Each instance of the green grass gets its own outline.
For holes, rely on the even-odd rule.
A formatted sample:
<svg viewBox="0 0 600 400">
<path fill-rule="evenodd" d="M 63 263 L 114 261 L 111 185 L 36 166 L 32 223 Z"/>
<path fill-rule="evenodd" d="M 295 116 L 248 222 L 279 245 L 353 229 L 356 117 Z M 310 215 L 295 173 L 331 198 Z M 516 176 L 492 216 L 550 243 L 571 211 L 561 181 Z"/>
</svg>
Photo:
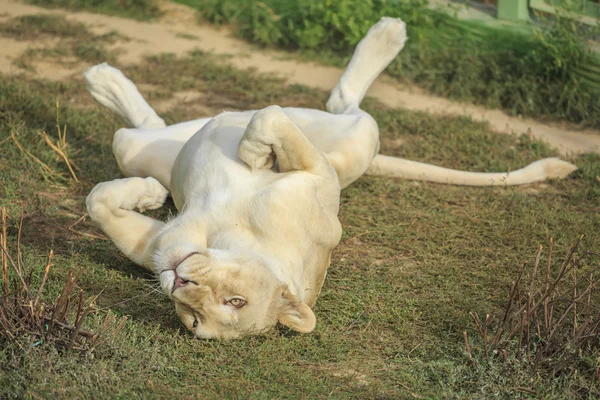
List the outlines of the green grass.
<svg viewBox="0 0 600 400">
<path fill-rule="evenodd" d="M 118 40 L 129 40 L 115 32 L 98 35 L 93 34 L 85 24 L 73 21 L 61 16 L 46 14 L 17 16 L 0 24 L 0 36 L 8 37 L 23 41 L 31 41 L 49 39 L 59 40 L 55 45 L 29 48 L 18 57 L 13 60 L 13 64 L 25 70 L 35 72 L 34 62 L 39 60 L 50 59 L 65 63 L 76 61 L 90 63 L 111 62 L 115 61 L 115 55 L 107 50 L 106 45 L 114 44 Z"/>
<path fill-rule="evenodd" d="M 151 20 L 157 18 L 162 14 L 156 0 L 25 0 L 27 3 L 48 8 L 62 8 L 79 11 L 89 11 L 102 13 L 112 15 L 140 20 Z"/>
<path fill-rule="evenodd" d="M 47 36 L 66 38 L 72 38 L 84 35 L 89 35 L 89 31 L 84 24 L 77 22 L 70 21 L 62 16 L 43 14 L 38 14 L 34 15 L 26 15 L 14 18 L 0 24 L 0 34 L 20 40 L 32 40 Z"/>
<path fill-rule="evenodd" d="M 97 306 L 130 318 L 109 345 L 87 354 L 75 351 L 57 352 L 51 344 L 30 345 L 23 351 L 10 342 L 0 345 L 0 397 L 99 398 L 165 397 L 270 398 L 409 398 L 416 395 L 426 398 L 511 398 L 527 396 L 515 388 L 531 389 L 543 398 L 593 398 L 600 395 L 592 366 L 553 377 L 545 371 L 533 372 L 527 363 L 495 361 L 491 367 L 474 367 L 468 362 L 462 336 L 463 330 L 476 337 L 468 312 L 496 312 L 504 306 L 511 283 L 523 261 L 532 261 L 538 244 L 553 236 L 557 253 L 561 255 L 578 235 L 584 233 L 583 249 L 599 248 L 600 156 L 588 154 L 572 159 L 581 168 L 568 179 L 520 188 L 464 188 L 365 176 L 343 192 L 340 216 L 345 231 L 340 245 L 335 251 L 324 288 L 315 310 L 318 321 L 316 331 L 304 336 L 280 328 L 264 335 L 229 342 L 196 340 L 183 330 L 167 297 L 156 291 L 152 276 L 124 258 L 110 242 L 88 236 L 101 233 L 88 219 L 70 227 L 85 213 L 84 199 L 94 184 L 121 176 L 111 153 L 112 134 L 122 124 L 105 110 L 92 105 L 80 82 L 45 82 L 5 76 L 0 83 L 0 204 L 10 212 L 9 245 L 15 247 L 17 215 L 25 214 L 22 239 L 26 264 L 40 266 L 33 278 L 38 281 L 49 248 L 57 253 L 44 299 L 51 303 L 70 267 L 82 272 L 79 285 L 89 296 L 98 295 Z M 507 170 L 556 153 L 538 140 L 494 134 L 487 125 L 464 118 L 440 117 L 387 108 L 371 99 L 364 106 L 379 121 L 383 144 L 381 152 L 451 167 L 483 171 Z M 163 91 L 198 90 L 205 96 L 186 107 L 175 106 L 163 115 L 170 123 L 198 117 L 195 105 L 217 110 L 258 108 L 273 104 L 322 108 L 328 94 L 301 86 L 286 86 L 283 81 L 226 66 L 223 59 L 198 52 L 184 58 L 162 55 L 123 70 L 133 80 Z M 69 153 L 81 183 L 72 183 L 65 165 L 50 150 L 36 132 L 44 130 L 55 138 L 57 119 L 60 126 L 66 124 Z M 26 158 L 9 137 L 11 131 L 18 131 L 18 141 L 56 172 L 51 176 L 42 173 L 39 165 Z M 169 206 L 155 214 L 165 219 L 175 209 Z M 101 316 L 88 320 L 86 329 L 94 330 Z M 474 355 L 479 358 L 482 352 L 474 340 Z M 588 357 L 598 358 L 597 350 Z"/>
<path fill-rule="evenodd" d="M 175 0 L 198 9 L 201 23 L 231 24 L 237 36 L 262 46 L 268 46 L 295 51 L 302 57 L 336 65 L 345 66 L 355 46 L 371 26 L 383 16 L 401 18 L 406 22 L 409 39 L 404 49 L 387 70 L 392 77 L 413 82 L 432 93 L 456 100 L 484 105 L 491 108 L 501 108 L 514 115 L 568 121 L 600 128 L 600 82 L 594 74 L 581 71 L 597 69 L 598 60 L 591 55 L 586 43 L 593 35 L 561 13 L 537 27 L 492 25 L 476 21 L 462 21 L 445 12 L 428 9 L 427 1 L 417 0 L 404 1 L 378 0 L 303 0 L 292 2 L 281 0 Z"/>
</svg>

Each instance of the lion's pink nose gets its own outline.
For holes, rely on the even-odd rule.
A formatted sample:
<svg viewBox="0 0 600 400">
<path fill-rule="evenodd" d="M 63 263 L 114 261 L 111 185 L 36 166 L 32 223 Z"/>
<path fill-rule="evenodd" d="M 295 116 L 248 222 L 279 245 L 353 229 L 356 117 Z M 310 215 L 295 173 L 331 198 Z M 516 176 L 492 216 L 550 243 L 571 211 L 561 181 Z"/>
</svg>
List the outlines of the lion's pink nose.
<svg viewBox="0 0 600 400">
<path fill-rule="evenodd" d="M 184 286 L 190 282 L 188 281 L 187 281 L 182 278 L 178 276 L 176 276 L 175 281 L 175 287 L 178 288 Z"/>
<path fill-rule="evenodd" d="M 186 280 L 182 278 L 178 275 L 176 270 L 174 269 L 173 271 L 175 275 L 174 283 L 172 291 L 173 292 L 177 289 L 183 287 L 187 285 L 190 281 Z"/>
</svg>

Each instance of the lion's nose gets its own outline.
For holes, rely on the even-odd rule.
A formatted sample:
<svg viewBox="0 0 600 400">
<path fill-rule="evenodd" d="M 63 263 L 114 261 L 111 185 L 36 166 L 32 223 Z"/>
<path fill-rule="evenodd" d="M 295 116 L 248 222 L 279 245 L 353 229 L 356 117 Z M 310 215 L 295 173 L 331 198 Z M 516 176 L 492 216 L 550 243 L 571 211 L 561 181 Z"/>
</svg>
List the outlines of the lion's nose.
<svg viewBox="0 0 600 400">
<path fill-rule="evenodd" d="M 184 279 L 178 275 L 176 270 L 174 269 L 173 268 L 174 277 L 174 281 L 171 293 L 172 293 L 177 289 L 186 286 L 191 281 Z"/>
<path fill-rule="evenodd" d="M 189 283 L 189 281 L 184 279 L 177 275 L 174 282 L 175 284 L 175 288 L 183 287 Z"/>
</svg>

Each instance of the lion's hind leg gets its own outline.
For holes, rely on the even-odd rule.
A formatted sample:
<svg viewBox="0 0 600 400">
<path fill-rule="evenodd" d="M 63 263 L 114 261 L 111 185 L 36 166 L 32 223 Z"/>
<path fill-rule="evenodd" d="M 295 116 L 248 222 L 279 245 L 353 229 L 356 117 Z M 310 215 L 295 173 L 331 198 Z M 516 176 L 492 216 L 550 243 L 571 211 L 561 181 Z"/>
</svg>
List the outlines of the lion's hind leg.
<svg viewBox="0 0 600 400">
<path fill-rule="evenodd" d="M 342 188 L 347 186 L 360 177 L 368 168 L 379 149 L 379 133 L 377 124 L 371 116 L 360 108 L 360 104 L 372 83 L 402 49 L 407 39 L 405 23 L 399 19 L 383 17 L 378 23 L 371 27 L 365 36 L 357 46 L 348 66 L 337 85 L 332 91 L 327 104 L 327 110 L 337 118 L 351 117 L 351 126 L 347 127 L 341 131 L 335 128 L 340 126 L 338 121 L 327 124 L 330 133 L 328 143 L 323 148 L 329 161 L 334 167 L 338 175 Z M 343 132 L 342 135 L 331 134 L 331 131 Z"/>
<path fill-rule="evenodd" d="M 164 128 L 166 125 L 163 119 L 159 117 L 142 96 L 133 82 L 126 77 L 121 71 L 105 63 L 91 67 L 83 73 L 86 81 L 86 88 L 95 100 L 123 118 L 130 126 L 137 128 Z"/>
<path fill-rule="evenodd" d="M 187 141 L 211 119 L 207 118 L 172 125 L 167 127 L 163 119 L 159 117 L 137 89 L 136 85 L 119 70 L 104 63 L 89 68 L 84 74 L 87 90 L 97 101 L 124 119 L 133 128 L 122 128 L 115 133 L 113 141 L 113 152 L 120 169 L 125 177 L 153 177 L 166 187 L 170 188 L 171 172 L 175 159 Z"/>
<path fill-rule="evenodd" d="M 327 103 L 327 111 L 336 114 L 346 113 L 349 108 L 358 108 L 368 89 L 374 81 L 403 48 L 407 39 L 405 23 L 401 19 L 383 17 L 379 22 L 370 28 L 366 35 L 359 43 L 348 66 L 337 85 L 333 90 Z"/>
</svg>

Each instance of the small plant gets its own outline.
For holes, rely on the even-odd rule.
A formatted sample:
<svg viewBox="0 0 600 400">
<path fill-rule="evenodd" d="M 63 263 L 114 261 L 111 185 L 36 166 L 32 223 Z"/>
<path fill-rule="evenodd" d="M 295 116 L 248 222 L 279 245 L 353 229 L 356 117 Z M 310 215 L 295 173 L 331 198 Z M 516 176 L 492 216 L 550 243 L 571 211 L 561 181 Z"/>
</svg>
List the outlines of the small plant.
<svg viewBox="0 0 600 400">
<path fill-rule="evenodd" d="M 91 350 L 104 343 L 109 338 L 123 328 L 126 317 L 116 324 L 116 317 L 109 312 L 104 317 L 97 331 L 93 332 L 83 329 L 83 323 L 89 315 L 98 312 L 94 305 L 95 297 L 85 300 L 83 291 L 76 288 L 77 279 L 72 269 L 69 271 L 61 292 L 53 303 L 45 303 L 42 296 L 52 265 L 54 251 L 50 250 L 39 287 L 35 288 L 32 284 L 35 268 L 26 269 L 21 259 L 21 241 L 22 217 L 20 221 L 17 236 L 16 256 L 13 258 L 7 248 L 7 217 L 6 208 L 1 208 L 2 228 L 0 239 L 0 248 L 2 264 L 2 297 L 0 301 L 0 344 L 9 342 L 17 345 L 22 351 L 31 346 L 37 346 L 43 343 L 52 343 L 59 349 L 68 349 Z M 12 266 L 12 273 L 8 269 Z"/>
<path fill-rule="evenodd" d="M 364 1 L 348 0 L 301 0 L 294 2 L 282 0 L 257 1 L 253 0 L 210 0 L 205 2 L 192 2 L 199 10 L 200 16 L 216 24 L 229 23 L 237 23 L 238 34 L 245 38 L 250 39 L 262 45 L 274 45 L 292 48 L 315 49 L 326 49 L 340 52 L 350 50 L 360 41 L 366 32 L 381 16 L 402 17 L 405 22 L 416 25 L 431 25 L 431 16 L 427 9 L 427 0 L 412 0 L 400 2 L 385 0 L 368 0 Z"/>
<path fill-rule="evenodd" d="M 597 271 L 600 266 L 600 254 L 588 251 L 576 255 L 582 236 L 569 250 L 561 263 L 557 273 L 553 277 L 553 242 L 550 238 L 545 269 L 542 263 L 542 245 L 539 246 L 533 267 L 527 272 L 527 262 L 523 265 L 512 286 L 504 313 L 500 315 L 487 315 L 483 319 L 475 313 L 470 313 L 479 334 L 480 354 L 488 366 L 499 359 L 506 362 L 516 361 L 530 366 L 534 373 L 548 373 L 553 377 L 563 374 L 577 373 L 586 375 L 600 383 L 600 278 Z M 473 364 L 477 364 L 472 347 L 465 330 L 464 335 L 467 354 Z"/>
</svg>

